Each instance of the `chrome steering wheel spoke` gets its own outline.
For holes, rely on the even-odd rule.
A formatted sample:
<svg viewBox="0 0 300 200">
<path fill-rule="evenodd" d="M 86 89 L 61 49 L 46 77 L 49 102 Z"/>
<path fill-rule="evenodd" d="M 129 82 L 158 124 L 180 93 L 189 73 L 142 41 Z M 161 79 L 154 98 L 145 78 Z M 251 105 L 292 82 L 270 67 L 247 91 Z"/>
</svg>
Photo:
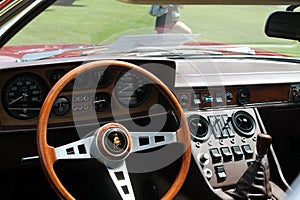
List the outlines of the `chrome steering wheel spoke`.
<svg viewBox="0 0 300 200">
<path fill-rule="evenodd" d="M 95 136 L 91 136 L 68 144 L 55 148 L 55 151 L 57 159 L 57 160 L 68 159 L 87 159 L 92 158 L 90 153 L 90 149 L 92 141 L 94 137 Z"/>
<path fill-rule="evenodd" d="M 169 144 L 178 142 L 177 135 L 177 133 L 175 132 L 130 132 L 131 137 L 132 141 L 132 151 L 130 152 L 136 152 L 151 149 L 157 147 L 163 146 Z"/>
<path fill-rule="evenodd" d="M 126 165 L 125 161 L 122 161 L 120 166 L 112 168 L 108 167 L 107 168 L 108 171 L 112 180 L 118 191 L 123 200 L 135 200 L 135 196 L 133 190 L 133 188 L 131 182 Z"/>
</svg>

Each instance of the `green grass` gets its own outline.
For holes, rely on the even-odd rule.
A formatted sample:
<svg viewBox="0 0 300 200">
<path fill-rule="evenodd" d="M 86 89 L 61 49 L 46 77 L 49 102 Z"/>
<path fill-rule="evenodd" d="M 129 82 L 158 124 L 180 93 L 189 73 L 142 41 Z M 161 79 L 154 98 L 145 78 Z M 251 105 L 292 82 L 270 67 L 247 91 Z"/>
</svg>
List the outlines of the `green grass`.
<svg viewBox="0 0 300 200">
<path fill-rule="evenodd" d="M 155 17 L 150 16 L 148 13 L 150 5 L 136 5 L 126 4 L 113 0 L 98 0 L 76 0 L 73 6 L 53 6 L 43 13 L 11 41 L 8 45 L 17 45 L 26 43 L 33 44 L 66 44 L 75 43 L 88 44 L 111 43 L 123 35 L 130 34 L 134 34 L 155 33 L 154 29 Z M 292 41 L 267 38 L 264 33 L 264 23 L 270 13 L 275 10 L 283 10 L 283 8 L 272 6 L 265 6 L 261 7 L 253 6 L 207 6 L 198 6 L 196 7 L 187 5 L 181 12 L 181 20 L 192 28 L 193 33 L 199 33 L 202 35 L 195 40 L 202 41 L 210 41 L 246 45 L 261 49 L 300 57 L 300 45 L 296 42 Z"/>
</svg>

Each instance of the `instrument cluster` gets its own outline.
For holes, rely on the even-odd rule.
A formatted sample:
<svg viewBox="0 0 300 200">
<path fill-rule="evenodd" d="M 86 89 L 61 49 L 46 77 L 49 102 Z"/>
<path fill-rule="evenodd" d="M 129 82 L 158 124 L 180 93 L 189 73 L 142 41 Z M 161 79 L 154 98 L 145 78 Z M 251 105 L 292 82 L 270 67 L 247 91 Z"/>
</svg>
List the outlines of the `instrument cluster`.
<svg viewBox="0 0 300 200">
<path fill-rule="evenodd" d="M 131 108 L 137 107 L 144 103 L 150 95 L 151 89 L 151 85 L 146 83 L 144 78 L 134 72 L 124 72 L 115 68 L 111 68 L 104 70 L 94 70 L 78 75 L 72 83 L 68 84 L 59 97 L 55 101 L 52 109 L 52 113 L 57 116 L 64 116 L 68 114 L 70 115 L 70 111 L 76 112 L 83 111 L 88 111 L 93 108 L 96 112 L 109 111 L 113 95 L 120 106 Z M 69 70 L 59 68 L 47 72 L 48 76 L 43 77 L 43 75 L 31 72 L 24 72 L 16 74 L 7 80 L 2 89 L 2 105 L 6 112 L 13 118 L 21 120 L 27 120 L 32 119 L 38 116 L 43 103 L 51 87 L 59 81 Z"/>
</svg>

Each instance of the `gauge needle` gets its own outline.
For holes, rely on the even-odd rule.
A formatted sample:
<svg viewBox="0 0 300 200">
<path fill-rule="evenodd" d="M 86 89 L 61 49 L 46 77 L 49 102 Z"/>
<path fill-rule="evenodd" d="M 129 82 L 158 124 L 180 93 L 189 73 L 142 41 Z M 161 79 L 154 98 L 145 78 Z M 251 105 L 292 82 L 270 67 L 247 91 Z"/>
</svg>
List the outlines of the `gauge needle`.
<svg viewBox="0 0 300 200">
<path fill-rule="evenodd" d="M 122 93 L 130 88 L 132 88 L 132 84 L 129 84 L 128 86 L 119 91 L 119 93 Z"/>
<path fill-rule="evenodd" d="M 99 103 L 107 101 L 105 99 L 102 99 L 94 101 L 94 103 Z"/>
<path fill-rule="evenodd" d="M 22 96 L 21 96 L 7 104 L 10 105 L 20 100 L 24 97 L 25 97 L 29 96 L 25 93 L 23 93 Z"/>
<path fill-rule="evenodd" d="M 24 97 L 22 96 L 18 97 L 18 98 L 14 100 L 7 104 L 10 105 L 22 99 Z"/>
</svg>

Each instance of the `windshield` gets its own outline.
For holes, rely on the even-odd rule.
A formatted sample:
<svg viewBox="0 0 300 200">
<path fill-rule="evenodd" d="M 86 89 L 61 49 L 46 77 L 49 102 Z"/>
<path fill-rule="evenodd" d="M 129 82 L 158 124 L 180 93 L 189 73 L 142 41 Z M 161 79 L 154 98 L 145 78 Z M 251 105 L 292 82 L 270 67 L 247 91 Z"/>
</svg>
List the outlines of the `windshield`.
<svg viewBox="0 0 300 200">
<path fill-rule="evenodd" d="M 149 14 L 151 5 L 133 5 L 111 0 L 102 0 L 101 7 L 98 0 L 91 0 L 71 1 L 61 0 L 50 7 L 24 28 L 11 40 L 5 46 L 24 45 L 35 45 L 39 44 L 48 45 L 79 44 L 92 45 L 110 44 L 116 41 L 124 35 L 158 34 L 160 30 L 155 30 L 156 17 Z M 280 10 L 285 10 L 287 6 L 235 6 L 213 5 L 187 5 L 178 7 L 178 18 L 184 27 L 178 27 L 183 29 L 184 33 L 190 33 L 195 34 L 192 40 L 205 44 L 215 44 L 215 43 L 240 45 L 250 47 L 255 49 L 273 52 L 296 57 L 300 57 L 300 48 L 299 42 L 290 40 L 269 38 L 265 35 L 264 30 L 265 22 L 267 18 L 273 11 Z M 170 21 L 165 27 L 169 28 L 172 26 Z"/>
</svg>

